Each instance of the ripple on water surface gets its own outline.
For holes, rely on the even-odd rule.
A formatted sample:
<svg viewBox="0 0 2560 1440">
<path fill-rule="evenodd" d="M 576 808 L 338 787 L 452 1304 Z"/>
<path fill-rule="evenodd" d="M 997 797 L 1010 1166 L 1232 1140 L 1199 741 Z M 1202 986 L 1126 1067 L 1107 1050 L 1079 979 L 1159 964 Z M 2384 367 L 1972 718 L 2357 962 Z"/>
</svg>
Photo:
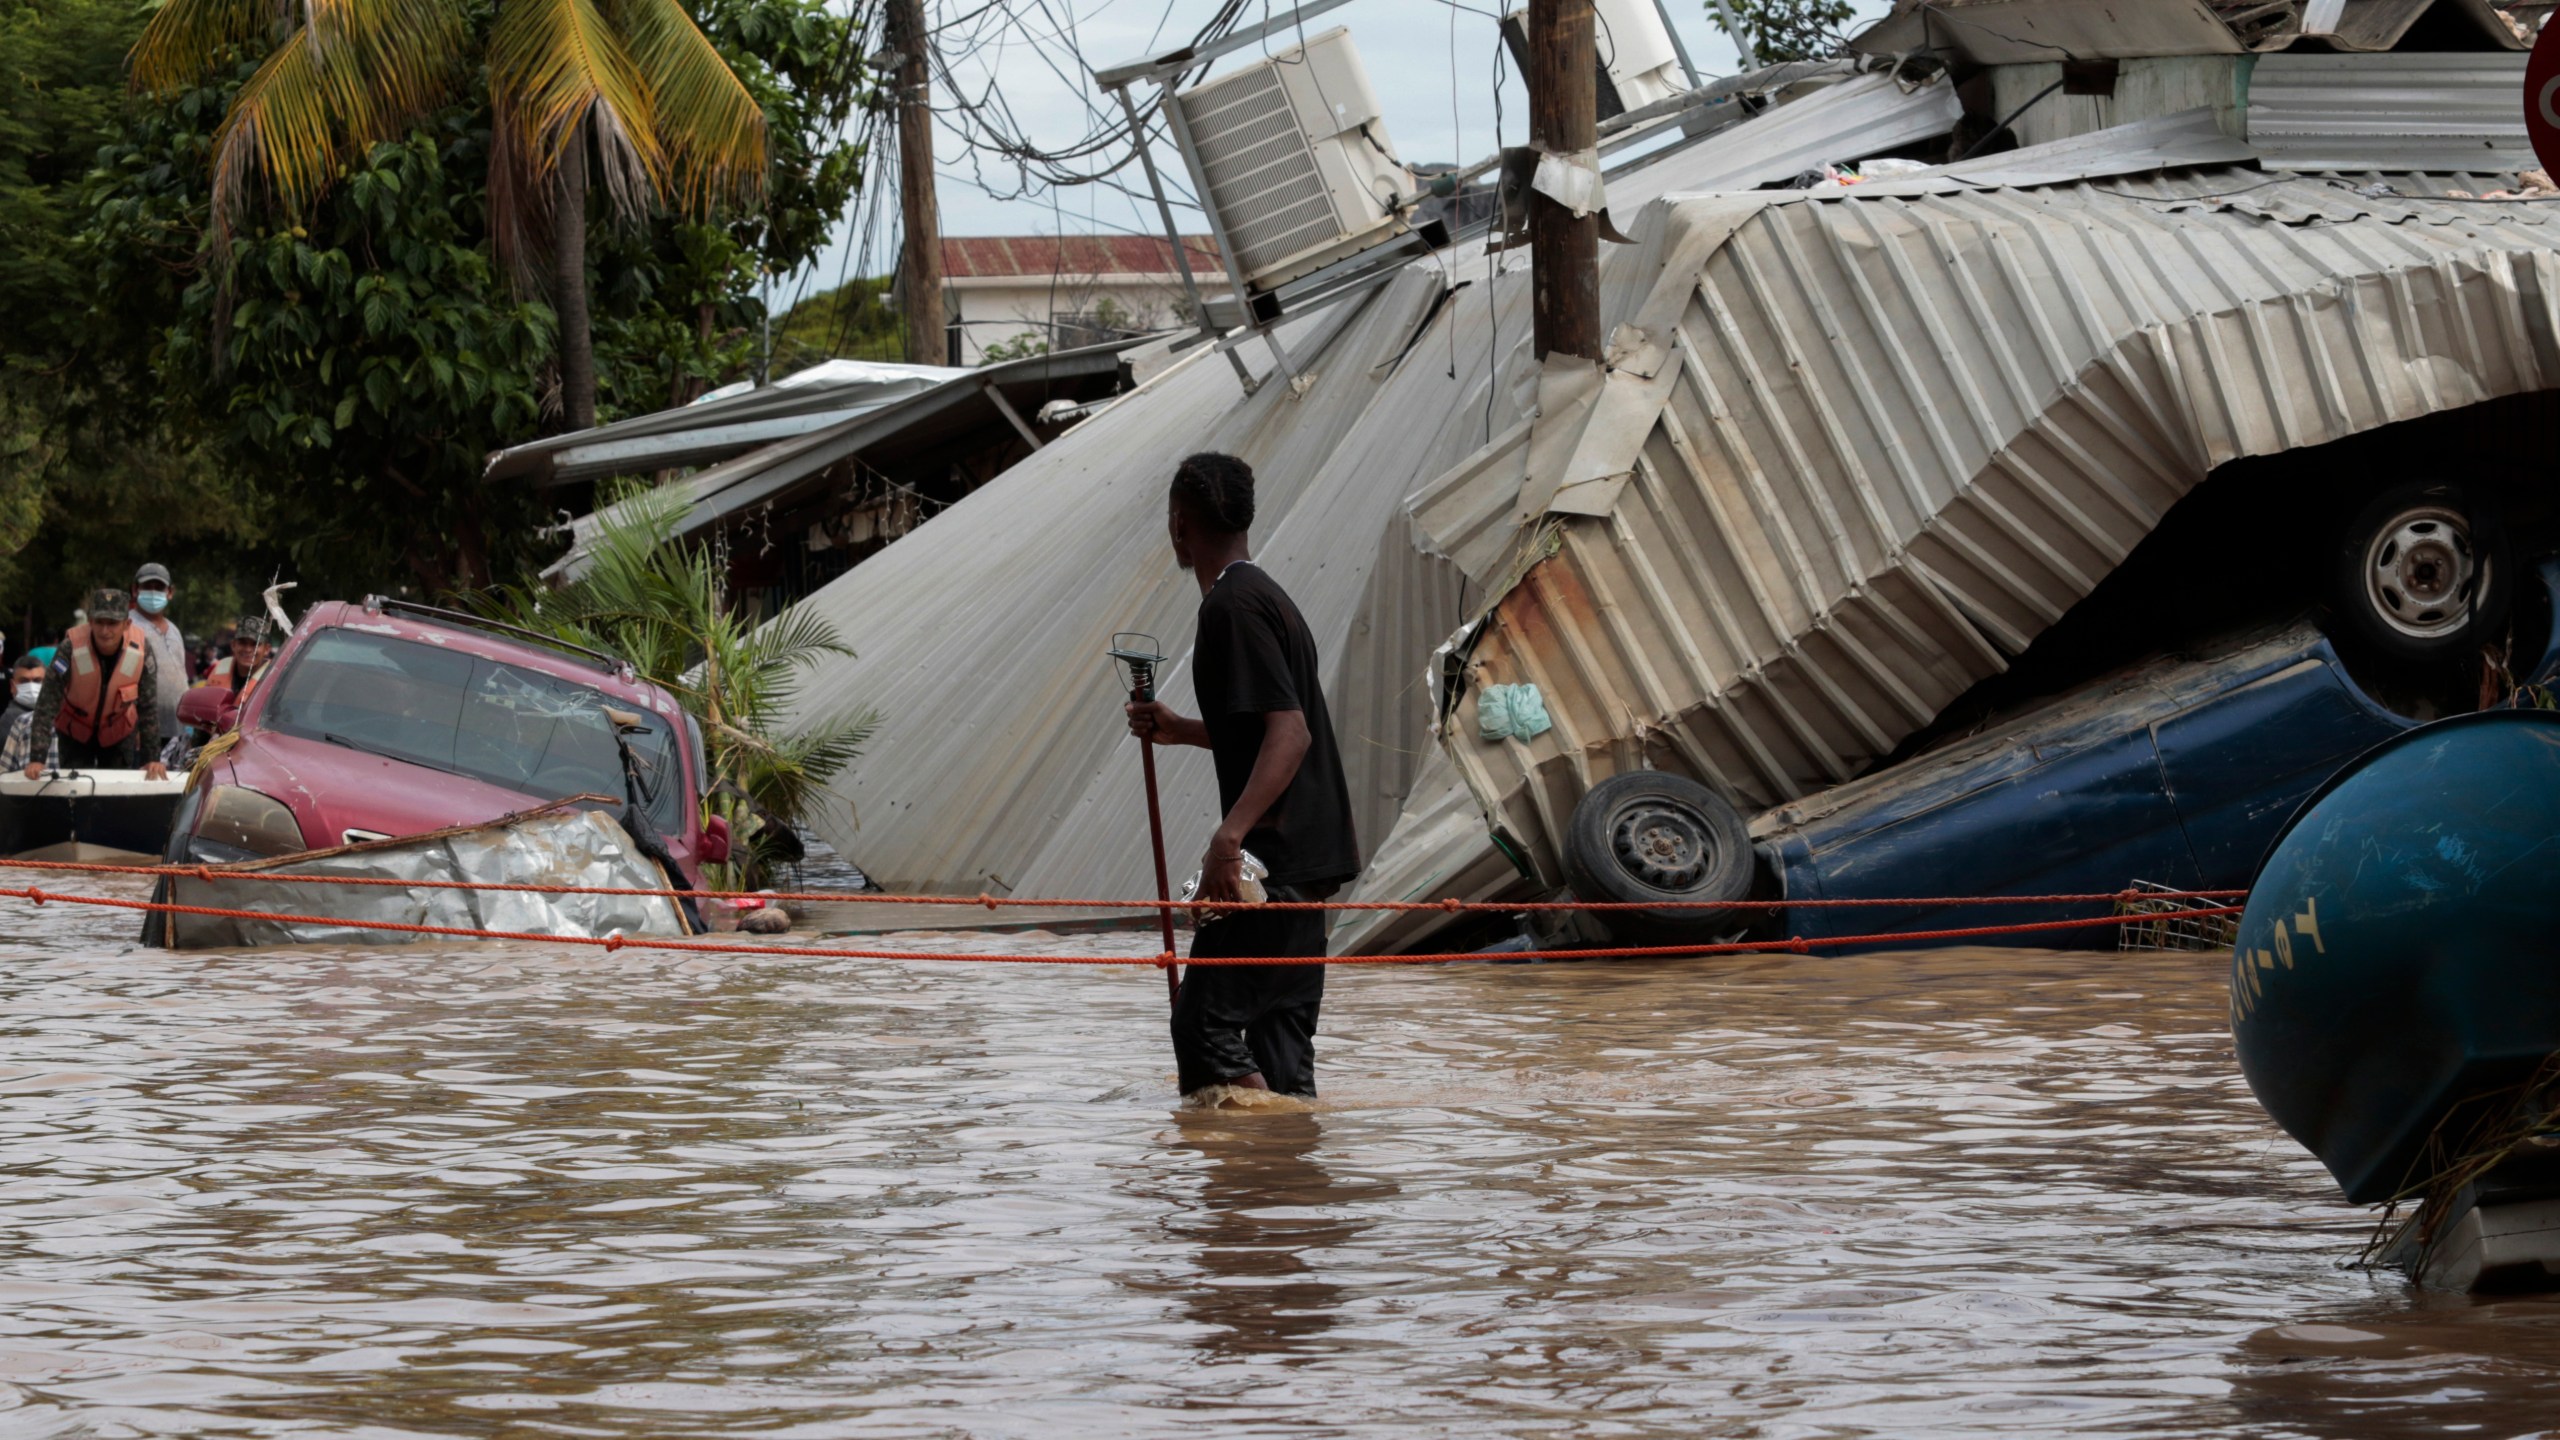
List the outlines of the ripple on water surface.
<svg viewBox="0 0 2560 1440">
<path fill-rule="evenodd" d="M 2215 959 L 1975 951 L 1888 958 L 1334 971 L 1314 1113 L 1174 1114 L 1156 974 L 468 947 L 172 955 L 132 946 L 127 915 L 48 905 L 0 947 L 0 1434 L 1122 1435 L 1191 1429 L 1510 1433 L 2373 1435 L 2539 1429 L 2560 1409 L 2560 1304 L 2427 1299 L 2340 1266 L 2365 1224 L 2253 1106 L 2229 1059 Z M 915 938 L 917 944 L 1153 948 L 1146 939 Z"/>
</svg>

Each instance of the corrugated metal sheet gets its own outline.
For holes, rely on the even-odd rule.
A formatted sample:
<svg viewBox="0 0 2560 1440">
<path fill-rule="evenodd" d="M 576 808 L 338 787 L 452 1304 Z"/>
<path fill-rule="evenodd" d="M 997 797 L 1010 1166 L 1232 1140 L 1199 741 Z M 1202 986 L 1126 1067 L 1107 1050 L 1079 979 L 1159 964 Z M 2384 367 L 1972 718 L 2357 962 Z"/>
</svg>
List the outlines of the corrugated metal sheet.
<svg viewBox="0 0 2560 1440">
<path fill-rule="evenodd" d="M 1851 39 L 1851 49 L 1871 56 L 1934 52 L 1980 64 L 2014 64 L 2068 58 L 2097 59 L 2275 52 L 2292 48 L 2388 51 L 2405 43 L 2436 49 L 2528 49 L 2524 32 L 2484 0 L 2296 0 L 2280 11 L 2241 0 L 1946 0 L 1902 0 L 1891 14 Z"/>
<path fill-rule="evenodd" d="M 1472 653 L 1480 681 L 1539 683 L 1556 728 L 1532 742 L 1477 740 L 1471 699 L 1453 711 L 1452 755 L 1549 876 L 1557 873 L 1547 839 L 1594 780 L 1641 763 L 1695 774 L 1751 810 L 1849 778 L 2026 644 L 2093 587 L 2198 479 L 2225 460 L 2321 443 L 2390 422 L 2560 383 L 2560 262 L 2548 207 L 2512 207 L 2485 225 L 2474 205 L 2368 196 L 2327 182 L 2224 171 L 2188 175 L 2158 201 L 2114 184 L 1900 197 L 1733 196 L 1671 206 L 1661 224 L 1706 238 L 1703 260 L 1676 235 L 1661 239 L 1664 281 L 1628 309 L 1627 353 L 1663 355 L 1659 371 L 1614 372 L 1586 406 L 1600 414 L 1613 391 L 1663 396 L 1638 443 L 1594 425 L 1577 444 L 1632 456 L 1622 476 L 1572 454 L 1552 504 L 1578 513 L 1534 520 L 1481 581 L 1531 559 Z M 1486 498 L 1434 489 L 1416 504 L 1424 531 L 1475 556 Z M 1530 494 L 1559 480 L 1532 458 Z"/>
<path fill-rule="evenodd" d="M 1946 133 L 1962 114 L 1953 87 L 1940 76 L 1910 87 L 1881 72 L 1854 77 L 1725 129 L 1695 146 L 1667 154 L 1658 164 L 1609 185 L 1612 215 L 1623 226 L 1635 208 L 1664 193 L 1745 190 L 1787 179 L 1830 162 L 1855 161 Z"/>
<path fill-rule="evenodd" d="M 2227 166 L 2254 158 L 2247 145 L 2225 133 L 2214 109 L 2202 107 L 1897 177 L 1812 187 L 1806 192 L 1816 197 L 1854 192 L 1865 197 L 1927 193 L 1968 187 L 1985 189 L 2031 187 L 2175 168 Z"/>
<path fill-rule="evenodd" d="M 839 625 L 860 654 L 815 676 L 800 699 L 802 714 L 874 707 L 887 719 L 868 756 L 835 788 L 853 805 L 820 813 L 821 833 L 884 884 L 946 890 L 1130 896 L 1149 888 L 1136 751 L 1118 720 L 1119 693 L 1103 651 L 1115 630 L 1152 632 L 1177 657 L 1161 679 L 1169 703 L 1190 706 L 1188 648 L 1199 592 L 1173 565 L 1163 534 L 1164 486 L 1180 456 L 1206 447 L 1243 455 L 1258 472 L 1257 558 L 1294 595 L 1320 642 L 1362 835 L 1372 844 L 1387 830 L 1430 746 L 1418 694 L 1419 660 L 1456 619 L 1462 598 L 1457 570 L 1382 541 L 1403 535 L 1402 498 L 1481 443 L 1497 371 L 1528 334 L 1525 276 L 1515 271 L 1465 289 L 1422 328 L 1444 279 L 1422 265 L 1377 290 L 1288 324 L 1282 340 L 1313 376 L 1304 390 L 1269 382 L 1245 398 L 1223 360 L 1198 351 L 803 602 Z M 1175 750 L 1161 757 L 1167 833 L 1178 866 L 1190 863 L 1216 823 L 1215 780 L 1204 752 Z M 1377 562 L 1390 549 L 1410 561 L 1387 572 Z M 1267 375 L 1268 357 L 1239 351 Z"/>
<path fill-rule="evenodd" d="M 2388 54 L 2281 54 L 2258 58 L 2248 87 L 2247 138 L 2268 168 L 2282 170 L 2478 171 L 2519 169 L 2537 164 L 2523 125 L 2522 90 L 2526 56 L 2506 53 L 2396 53 Z"/>
</svg>

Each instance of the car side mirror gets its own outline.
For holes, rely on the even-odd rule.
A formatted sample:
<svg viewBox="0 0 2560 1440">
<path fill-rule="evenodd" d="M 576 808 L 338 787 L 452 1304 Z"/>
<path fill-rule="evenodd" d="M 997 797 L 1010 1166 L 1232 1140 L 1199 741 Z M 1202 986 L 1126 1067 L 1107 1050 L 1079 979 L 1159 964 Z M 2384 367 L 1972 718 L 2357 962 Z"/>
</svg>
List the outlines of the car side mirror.
<svg viewBox="0 0 2560 1440">
<path fill-rule="evenodd" d="M 724 817 L 713 815 L 704 822 L 698 858 L 705 864 L 724 864 L 731 854 L 732 844 L 728 823 Z"/>
<path fill-rule="evenodd" d="M 238 702 L 234 692 L 224 686 L 206 686 L 184 691 L 178 706 L 178 717 L 181 723 L 204 729 L 210 733 L 218 734 L 230 729 L 235 722 Z"/>
</svg>

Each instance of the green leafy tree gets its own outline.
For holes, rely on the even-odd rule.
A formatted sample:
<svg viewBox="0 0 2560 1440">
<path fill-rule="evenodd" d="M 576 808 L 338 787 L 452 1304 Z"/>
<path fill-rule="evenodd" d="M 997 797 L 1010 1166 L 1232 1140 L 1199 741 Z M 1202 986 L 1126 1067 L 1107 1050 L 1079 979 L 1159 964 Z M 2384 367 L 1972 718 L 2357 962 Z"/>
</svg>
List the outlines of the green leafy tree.
<svg viewBox="0 0 2560 1440">
<path fill-rule="evenodd" d="M 548 306 L 512 294 L 480 238 L 490 133 L 477 106 L 451 105 L 402 138 L 370 147 L 299 223 L 232 235 L 225 280 L 188 264 L 208 203 L 202 161 L 219 164 L 214 120 L 224 113 L 222 86 L 189 93 L 102 157 L 92 228 L 86 237 L 119 315 L 132 316 L 174 426 L 205 431 L 227 465 L 255 473 L 261 496 L 293 522 L 277 537 L 296 576 L 326 593 L 457 588 L 511 572 L 530 546 L 538 517 L 522 492 L 477 483 L 489 447 L 534 434 L 540 403 L 537 381 L 552 353 L 555 326 Z"/>
<path fill-rule="evenodd" d="M 260 584 L 277 564 L 323 596 L 386 590 L 437 595 L 517 573 L 542 543 L 536 497 L 480 480 L 486 453 L 537 434 L 557 337 L 554 310 L 509 283 L 490 234 L 503 174 L 494 101 L 477 89 L 345 162 L 293 221 L 247 216 L 228 234 L 223 271 L 199 262 L 203 237 L 215 227 L 224 138 L 240 112 L 237 98 L 274 60 L 245 52 L 226 73 L 139 107 L 92 175 L 80 268 L 91 277 L 90 358 L 104 376 L 121 366 L 128 409 L 153 412 L 251 490 L 272 538 L 243 564 Z M 610 408 L 646 411 L 681 402 L 744 367 L 759 316 L 758 274 L 798 264 L 823 241 L 859 170 L 833 136 L 830 56 L 852 47 L 856 32 L 817 0 L 703 0 L 704 24 L 769 113 L 774 174 L 766 206 L 713 223 L 671 214 L 600 234 L 592 248 L 599 390 Z M 745 51 L 769 43 L 771 61 Z"/>
<path fill-rule="evenodd" d="M 0 543 L 0 623 L 16 646 L 49 640 L 91 584 L 125 579 L 145 557 L 174 563 L 182 575 L 175 618 L 200 630 L 237 611 L 240 596 L 232 559 L 259 539 L 259 505 L 249 488 L 220 471 L 194 437 L 167 433 L 147 395 L 147 374 L 99 328 L 86 303 L 95 271 L 75 241 L 89 219 L 83 185 L 101 146 L 120 138 L 126 121 L 124 55 L 142 28 L 145 15 L 128 0 L 0 0 L 0 317 Z"/>
<path fill-rule="evenodd" d="M 980 362 L 982 366 L 1029 358 L 1050 353 L 1051 346 L 1046 336 L 1035 330 L 1025 330 L 1007 340 L 991 343 L 983 349 Z"/>
<path fill-rule="evenodd" d="M 698 216 L 720 201 L 761 199 L 768 156 L 765 111 L 679 0 L 507 0 L 491 14 L 485 0 L 318 0 L 278 7 L 272 0 L 163 0 L 131 54 L 135 85 L 154 94 L 180 93 L 248 55 L 257 66 L 232 94 L 213 141 L 208 247 L 222 265 L 234 261 L 228 242 L 262 186 L 277 212 L 296 219 L 379 146 L 398 144 L 477 90 L 487 95 L 490 187 L 485 213 L 502 255 L 531 269 L 545 263 L 557 322 L 563 412 L 572 429 L 595 423 L 596 389 L 587 275 L 590 193 L 600 191 L 611 214 L 635 224 L 660 205 Z"/>
<path fill-rule="evenodd" d="M 1753 56 L 1761 64 L 1822 58 L 1838 54 L 1844 42 L 1843 28 L 1855 18 L 1856 7 L 1851 0 L 1705 0 L 1709 18 L 1723 30 L 1728 6 L 1736 40 L 1747 39 Z"/>
<path fill-rule="evenodd" d="M 703 729 L 711 782 L 708 809 L 726 819 L 738 844 L 732 864 L 707 878 L 715 889 L 752 889 L 764 882 L 781 835 L 775 826 L 804 820 L 830 780 L 855 760 L 877 723 L 868 711 L 779 733 L 775 718 L 788 709 L 804 671 L 831 656 L 853 653 L 832 626 L 799 608 L 763 624 L 739 608 L 728 591 L 724 557 L 675 538 L 687 503 L 679 489 L 634 487 L 621 491 L 600 515 L 586 573 L 562 588 L 534 584 L 496 588 L 474 598 L 477 608 L 494 618 L 616 655 L 675 694 Z"/>
</svg>

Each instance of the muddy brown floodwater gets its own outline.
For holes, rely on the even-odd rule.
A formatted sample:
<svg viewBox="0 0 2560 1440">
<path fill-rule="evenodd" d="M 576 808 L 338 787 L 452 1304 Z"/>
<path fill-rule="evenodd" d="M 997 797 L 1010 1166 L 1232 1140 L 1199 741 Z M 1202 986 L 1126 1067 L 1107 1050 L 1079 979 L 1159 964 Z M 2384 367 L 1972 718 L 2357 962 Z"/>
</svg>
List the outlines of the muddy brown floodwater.
<svg viewBox="0 0 2560 1440">
<path fill-rule="evenodd" d="M 2560 1423 L 2560 1304 L 2429 1299 L 2342 1266 L 2368 1223 L 2254 1107 L 2228 1055 L 2218 959 L 1997 951 L 1841 959 L 1337 970 L 1324 1024 L 1322 1109 L 1308 1116 L 1176 1117 L 1155 972 L 688 957 L 462 946 L 174 955 L 131 945 L 127 915 L 12 902 L 0 954 L 0 1434 L 438 1436 L 1389 1434 L 2325 1436 L 2528 1432 Z"/>
</svg>

